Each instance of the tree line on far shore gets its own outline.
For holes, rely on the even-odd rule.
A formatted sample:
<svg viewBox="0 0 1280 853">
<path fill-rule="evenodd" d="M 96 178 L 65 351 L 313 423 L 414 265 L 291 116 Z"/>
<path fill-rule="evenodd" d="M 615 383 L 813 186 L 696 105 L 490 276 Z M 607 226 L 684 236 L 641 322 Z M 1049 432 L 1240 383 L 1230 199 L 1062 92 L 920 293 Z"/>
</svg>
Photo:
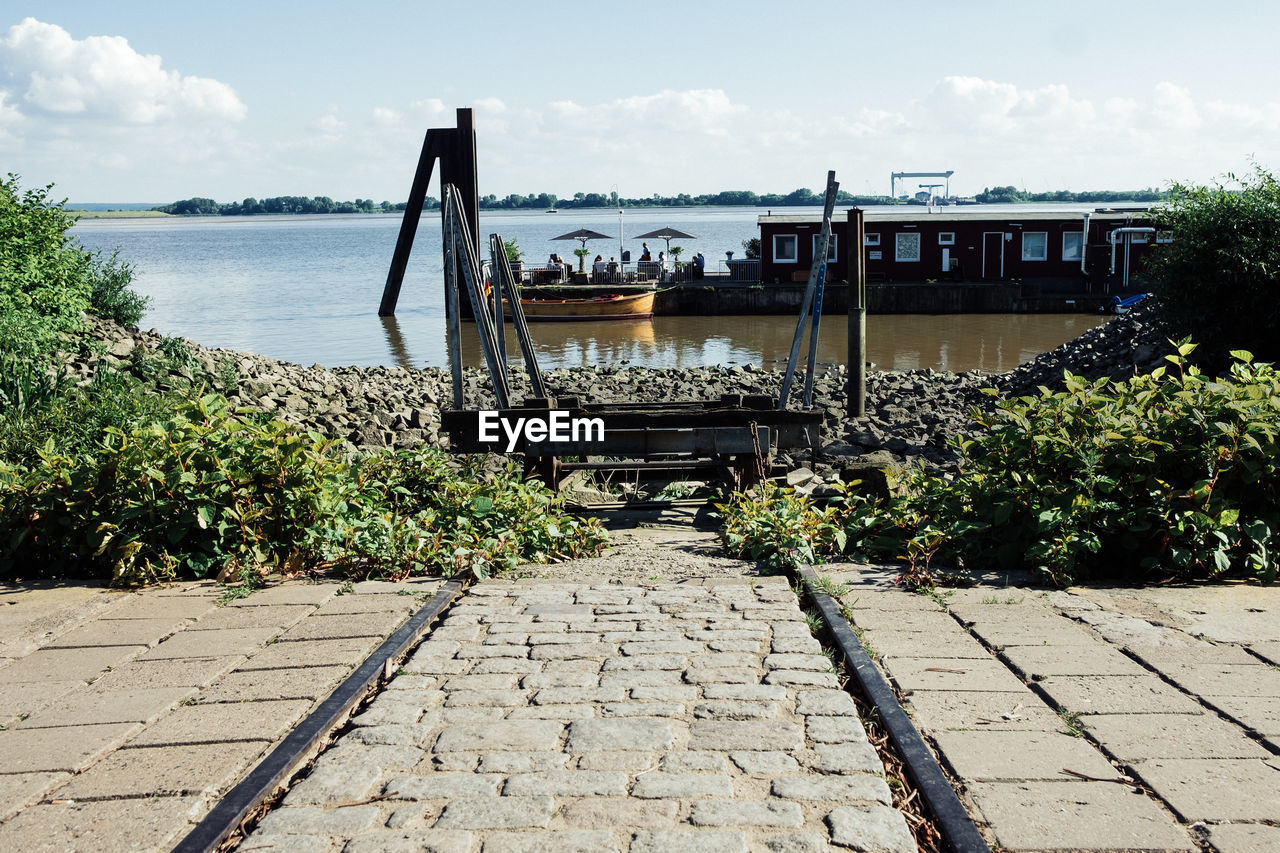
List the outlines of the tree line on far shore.
<svg viewBox="0 0 1280 853">
<path fill-rule="evenodd" d="M 501 198 L 493 194 L 478 197 L 481 210 L 538 210 L 592 208 L 691 207 L 724 206 L 781 207 L 822 206 L 823 197 L 804 187 L 786 194 L 760 194 L 747 190 L 733 190 L 701 195 L 680 194 L 673 196 L 621 197 L 616 193 L 575 193 L 572 198 L 561 198 L 552 193 L 510 194 Z M 336 201 L 326 196 L 280 196 L 260 199 L 249 197 L 241 201 L 221 203 L 210 198 L 194 197 L 153 208 L 163 213 L 180 215 L 335 214 L 404 212 L 408 203 L 357 198 L 353 201 Z M 1153 202 L 1165 199 L 1165 192 L 1149 188 L 1142 190 L 1027 193 L 1012 186 L 998 186 L 985 189 L 972 200 L 981 203 L 1063 202 L 1074 203 Z M 840 190 L 836 203 L 847 205 L 921 204 L 918 200 L 893 199 L 887 196 L 855 195 Z M 440 200 L 428 195 L 423 210 L 439 210 Z"/>
</svg>

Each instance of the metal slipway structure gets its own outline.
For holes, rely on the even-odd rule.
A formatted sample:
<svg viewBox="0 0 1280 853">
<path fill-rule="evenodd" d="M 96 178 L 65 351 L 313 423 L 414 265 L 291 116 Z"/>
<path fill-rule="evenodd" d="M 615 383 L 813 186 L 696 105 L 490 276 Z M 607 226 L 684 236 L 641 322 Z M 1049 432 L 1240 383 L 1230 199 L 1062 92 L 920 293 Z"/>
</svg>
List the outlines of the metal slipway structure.
<svg viewBox="0 0 1280 853">
<path fill-rule="evenodd" d="M 786 393 L 779 399 L 764 395 L 723 395 L 717 401 L 590 403 L 573 396 L 550 397 L 546 390 L 520 304 L 520 284 L 510 270 L 500 235 L 490 234 L 488 270 L 478 257 L 474 235 L 478 227 L 478 201 L 475 174 L 475 140 L 471 109 L 458 109 L 458 127 L 428 130 L 378 313 L 393 315 L 434 162 L 441 163 L 445 303 L 454 408 L 441 414 L 453 452 L 522 452 L 527 473 L 535 472 L 554 489 L 565 472 L 576 470 L 626 471 L 655 476 L 708 469 L 727 473 L 735 486 L 745 489 L 768 474 L 772 450 L 817 445 L 822 416 L 820 410 L 788 410 Z M 524 431 L 512 446 L 505 434 L 481 436 L 481 410 L 466 406 L 461 354 L 462 289 L 466 288 L 497 406 L 497 418 L 509 424 L 533 421 L 569 423 L 603 422 L 603 441 L 589 434 L 536 436 Z M 529 376 L 531 395 L 518 403 L 512 397 L 507 366 L 503 298 L 511 307 L 513 326 Z M 805 309 L 816 301 L 806 382 L 806 408 L 812 403 L 812 378 L 821 294 L 812 275 Z M 783 387 L 788 392 L 800 343 L 798 336 Z M 835 188 L 829 187 L 824 233 L 828 233 Z M 574 457 L 588 461 L 563 462 L 561 457 Z"/>
</svg>

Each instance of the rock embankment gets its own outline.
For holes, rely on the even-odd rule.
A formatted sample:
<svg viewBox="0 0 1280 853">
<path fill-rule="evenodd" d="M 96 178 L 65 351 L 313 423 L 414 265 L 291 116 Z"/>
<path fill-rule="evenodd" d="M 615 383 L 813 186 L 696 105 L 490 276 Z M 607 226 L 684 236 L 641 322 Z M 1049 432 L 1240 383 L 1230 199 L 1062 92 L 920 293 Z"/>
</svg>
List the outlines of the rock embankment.
<svg viewBox="0 0 1280 853">
<path fill-rule="evenodd" d="M 254 354 L 207 348 L 188 340 L 179 345 L 155 331 L 144 332 L 93 319 L 90 332 L 101 344 L 69 358 L 73 372 L 87 379 L 99 361 L 130 372 L 163 390 L 187 383 L 226 395 L 232 403 L 271 411 L 284 420 L 366 449 L 447 444 L 439 425 L 439 409 L 451 406 L 452 394 L 447 370 L 386 367 L 306 367 Z M 904 463 L 917 459 L 946 468 L 955 462 L 948 441 L 971 432 L 970 406 L 991 407 L 993 400 L 978 389 L 995 386 L 1005 397 L 1035 392 L 1038 385 L 1060 385 L 1064 368 L 1091 379 L 1104 375 L 1122 378 L 1157 367 L 1170 347 L 1158 336 L 1146 312 L 1135 311 L 1004 374 L 938 372 L 930 369 L 895 372 L 870 372 L 867 383 L 867 417 L 853 420 L 845 416 L 845 366 L 829 366 L 815 381 L 815 403 L 825 411 L 822 452 L 815 461 L 803 453 L 783 458 L 783 464 L 828 466 L 822 457 L 858 458 L 873 454 L 871 461 Z M 546 378 L 550 393 L 593 402 L 717 399 L 721 394 L 778 394 L 781 374 L 749 366 L 715 366 L 672 369 L 602 366 L 548 371 Z M 493 402 L 484 370 L 467 369 L 465 379 L 468 406 L 491 407 Z M 521 400 L 528 392 L 527 377 L 518 369 L 513 376 L 514 397 Z"/>
</svg>

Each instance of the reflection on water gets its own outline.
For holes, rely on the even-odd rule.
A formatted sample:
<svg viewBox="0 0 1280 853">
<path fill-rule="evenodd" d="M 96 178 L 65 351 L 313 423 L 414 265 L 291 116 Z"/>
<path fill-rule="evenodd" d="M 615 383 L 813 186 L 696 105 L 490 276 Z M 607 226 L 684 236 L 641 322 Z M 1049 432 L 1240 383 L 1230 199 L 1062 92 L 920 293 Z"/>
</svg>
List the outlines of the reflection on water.
<svg viewBox="0 0 1280 853">
<path fill-rule="evenodd" d="M 246 350 L 301 364 L 447 366 L 439 223 L 430 216 L 422 220 L 395 319 L 375 314 L 398 231 L 399 216 L 315 216 L 311 217 L 232 217 L 82 221 L 72 231 L 88 249 L 116 248 L 137 267 L 135 285 L 152 299 L 143 323 L 170 335 L 189 337 L 207 346 Z M 654 317 L 651 321 L 535 322 L 530 325 L 540 361 L 546 368 L 627 363 L 659 368 L 742 363 L 769 367 L 786 358 L 796 323 L 795 316 Z M 869 358 L 883 369 L 1006 370 L 1105 321 L 1096 315 L 872 315 L 867 320 Z M 700 235 L 695 246 L 713 260 L 719 248 L 738 248 L 742 239 L 758 233 L 755 208 L 724 210 L 666 210 L 627 214 L 628 233 L 665 224 Z M 564 247 L 549 240 L 571 223 L 599 228 L 599 211 L 551 216 L 517 213 L 486 216 L 481 225 L 520 239 L 530 257 Z M 846 361 L 846 317 L 824 316 L 818 358 L 826 364 Z M 464 324 L 464 362 L 481 364 L 474 325 Z M 507 349 L 515 360 L 519 351 L 512 335 Z"/>
<path fill-rule="evenodd" d="M 797 320 L 790 316 L 659 317 L 638 321 L 535 323 L 530 326 L 540 363 L 544 368 L 626 364 L 678 368 L 718 364 L 749 364 L 770 368 L 785 366 Z M 1001 373 L 1106 321 L 1103 315 L 1054 314 L 1046 315 L 872 315 L 867 318 L 868 358 L 882 370 L 929 368 L 956 372 L 976 369 Z M 818 361 L 826 364 L 847 362 L 847 318 L 841 314 L 824 316 L 819 338 Z M 464 362 L 473 367 L 482 365 L 474 324 L 464 325 Z"/>
</svg>

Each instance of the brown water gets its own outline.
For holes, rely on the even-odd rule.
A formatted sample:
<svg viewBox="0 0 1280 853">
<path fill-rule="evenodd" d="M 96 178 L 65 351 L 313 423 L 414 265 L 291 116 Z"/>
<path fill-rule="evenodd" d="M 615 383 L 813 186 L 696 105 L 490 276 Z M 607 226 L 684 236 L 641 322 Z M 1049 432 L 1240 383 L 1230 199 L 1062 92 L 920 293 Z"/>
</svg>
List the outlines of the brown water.
<svg viewBox="0 0 1280 853">
<path fill-rule="evenodd" d="M 629 364 L 678 368 L 717 364 L 750 364 L 772 369 L 785 366 L 797 320 L 789 316 L 722 316 L 718 317 L 656 317 L 651 320 L 531 324 L 531 332 L 543 367 L 568 367 Z M 1107 316 L 1090 314 L 972 315 L 872 315 L 867 318 L 868 359 L 881 371 L 926 368 L 956 372 L 978 369 L 990 372 L 1004 372 L 1109 320 Z M 825 315 L 819 335 L 818 362 L 826 365 L 847 363 L 848 324 L 845 315 Z M 384 326 L 398 365 L 416 365 L 412 345 L 402 334 L 396 343 L 397 325 L 391 318 Z M 470 366 L 482 365 L 473 324 L 466 325 L 463 360 Z M 518 359 L 518 348 L 508 323 L 508 353 Z M 801 351 L 801 360 L 807 355 L 807 339 Z"/>
<path fill-rule="evenodd" d="M 394 216 L 314 216 L 310 217 L 203 217 L 156 220 L 90 220 L 76 225 L 75 234 L 89 249 L 120 250 L 136 267 L 135 285 L 152 300 L 142 325 L 212 346 L 250 351 L 301 364 L 447 366 L 439 222 L 425 215 L 394 321 L 384 322 L 375 316 L 400 220 Z M 627 363 L 655 367 L 749 364 L 770 367 L 786 360 L 796 323 L 795 316 L 660 317 L 638 322 L 534 323 L 531 330 L 544 368 Z M 868 322 L 869 359 L 883 369 L 1006 370 L 1105 321 L 1100 315 L 1044 315 L 869 316 Z M 757 209 L 628 213 L 629 229 L 667 224 L 700 235 L 697 245 L 714 261 L 717 246 L 735 249 L 744 237 L 758 235 Z M 535 258 L 564 245 L 542 240 L 575 225 L 598 228 L 599 210 L 547 217 L 539 212 L 482 216 L 483 234 L 490 229 L 519 238 Z M 818 360 L 826 364 L 846 362 L 846 317 L 824 316 Z M 479 365 L 473 325 L 464 344 L 464 362 Z"/>
</svg>

